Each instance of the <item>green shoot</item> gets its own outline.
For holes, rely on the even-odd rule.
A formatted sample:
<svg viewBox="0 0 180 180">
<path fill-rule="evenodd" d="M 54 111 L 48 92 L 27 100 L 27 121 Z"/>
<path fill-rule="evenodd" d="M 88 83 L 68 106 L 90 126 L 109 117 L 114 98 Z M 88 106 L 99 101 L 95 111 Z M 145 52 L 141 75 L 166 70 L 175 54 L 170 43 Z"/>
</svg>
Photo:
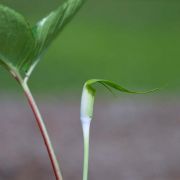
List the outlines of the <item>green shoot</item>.
<svg viewBox="0 0 180 180">
<path fill-rule="evenodd" d="M 83 180 L 88 180 L 89 153 L 89 150 L 90 126 L 93 116 L 94 103 L 96 91 L 93 87 L 94 84 L 98 83 L 104 86 L 109 90 L 111 91 L 111 88 L 115 89 L 121 92 L 132 94 L 139 94 L 151 92 L 157 90 L 157 89 L 145 92 L 141 92 L 131 91 L 125 88 L 124 88 L 118 84 L 108 80 L 100 79 L 91 79 L 93 80 L 88 80 L 84 85 L 82 94 L 81 103 L 80 117 L 83 131 L 84 150 L 84 154 L 83 171 Z"/>
<path fill-rule="evenodd" d="M 35 25 L 31 26 L 23 16 L 14 10 L 0 4 L 0 65 L 6 69 L 18 82 L 21 86 L 28 100 L 30 106 L 33 112 L 42 136 L 50 158 L 56 179 L 57 180 L 62 180 L 62 174 L 52 145 L 42 117 L 36 103 L 28 86 L 28 81 L 34 69 L 38 63 L 45 51 L 65 26 L 72 18 L 83 4 L 84 0 L 67 0 L 55 10 L 45 17 Z"/>
</svg>

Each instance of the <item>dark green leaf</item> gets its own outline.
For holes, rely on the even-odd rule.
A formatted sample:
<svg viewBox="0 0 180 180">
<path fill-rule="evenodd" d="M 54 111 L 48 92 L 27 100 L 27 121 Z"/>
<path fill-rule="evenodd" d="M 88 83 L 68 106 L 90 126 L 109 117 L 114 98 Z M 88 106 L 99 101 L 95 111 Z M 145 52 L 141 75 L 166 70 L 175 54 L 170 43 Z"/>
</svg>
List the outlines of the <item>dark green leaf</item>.
<svg viewBox="0 0 180 180">
<path fill-rule="evenodd" d="M 0 64 L 4 66 L 6 67 L 4 68 L 12 69 L 12 68 L 18 71 L 20 71 L 21 63 L 22 65 L 24 61 L 27 61 L 30 57 L 34 47 L 35 47 L 35 41 L 29 25 L 21 15 L 13 10 L 7 7 L 0 5 Z"/>
</svg>

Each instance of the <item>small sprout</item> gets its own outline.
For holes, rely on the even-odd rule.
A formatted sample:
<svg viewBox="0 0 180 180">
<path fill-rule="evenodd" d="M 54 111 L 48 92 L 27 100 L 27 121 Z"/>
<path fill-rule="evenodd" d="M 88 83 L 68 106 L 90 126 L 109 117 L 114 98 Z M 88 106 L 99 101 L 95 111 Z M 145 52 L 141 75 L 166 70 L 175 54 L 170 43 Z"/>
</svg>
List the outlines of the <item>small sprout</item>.
<svg viewBox="0 0 180 180">
<path fill-rule="evenodd" d="M 121 92 L 132 94 L 140 94 L 152 92 L 158 89 L 155 89 L 150 91 L 142 92 L 131 91 L 123 87 L 118 84 L 108 80 L 100 79 L 93 79 L 89 80 L 84 84 L 81 101 L 80 117 L 83 131 L 84 143 L 84 154 L 83 173 L 83 180 L 88 180 L 88 173 L 89 155 L 89 143 L 90 127 L 91 121 L 93 117 L 94 102 L 95 98 L 96 91 L 92 86 L 97 83 L 101 84 L 109 90 L 111 91 L 111 88 L 117 90 Z"/>
</svg>

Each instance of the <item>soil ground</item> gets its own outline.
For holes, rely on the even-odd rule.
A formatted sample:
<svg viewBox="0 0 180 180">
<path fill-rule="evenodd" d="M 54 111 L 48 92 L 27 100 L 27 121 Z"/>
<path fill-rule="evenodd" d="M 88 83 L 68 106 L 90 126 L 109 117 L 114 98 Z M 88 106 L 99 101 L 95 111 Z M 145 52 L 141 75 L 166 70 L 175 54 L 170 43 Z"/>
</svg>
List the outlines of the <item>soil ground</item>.
<svg viewBox="0 0 180 180">
<path fill-rule="evenodd" d="M 90 170 L 90 180 L 180 180 L 180 97 L 162 97 L 142 99 L 134 98 L 123 98 L 115 100 L 99 100 L 96 102 L 95 113 L 91 128 Z M 39 132 L 33 117 L 24 100 L 13 96 L 6 95 L 1 96 L 0 107 L 0 180 L 50 180 L 54 179 L 49 161 Z M 46 122 L 49 133 L 51 135 L 55 150 L 60 161 L 65 180 L 80 180 L 82 172 L 82 157 L 83 153 L 82 134 L 79 118 L 79 101 L 73 100 L 73 101 L 56 98 L 42 98 L 37 100 Z"/>
</svg>

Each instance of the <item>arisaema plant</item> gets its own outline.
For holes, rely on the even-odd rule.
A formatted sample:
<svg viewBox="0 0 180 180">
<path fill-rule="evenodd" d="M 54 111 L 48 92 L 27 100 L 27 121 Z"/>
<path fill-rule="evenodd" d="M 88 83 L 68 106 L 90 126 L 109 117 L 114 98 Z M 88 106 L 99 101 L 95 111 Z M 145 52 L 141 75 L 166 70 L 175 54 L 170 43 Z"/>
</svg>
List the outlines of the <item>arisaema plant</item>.
<svg viewBox="0 0 180 180">
<path fill-rule="evenodd" d="M 129 90 L 114 82 L 108 80 L 100 79 L 93 79 L 89 80 L 84 84 L 81 101 L 80 117 L 83 131 L 84 149 L 84 153 L 83 172 L 83 180 L 88 180 L 88 173 L 89 155 L 89 142 L 90 130 L 90 126 L 93 116 L 94 103 L 95 99 L 96 91 L 95 87 L 92 87 L 96 84 L 100 84 L 112 92 L 112 89 L 125 93 L 134 94 L 139 94 L 148 93 L 156 90 L 158 89 L 150 90 L 152 91 L 141 92 L 133 91 Z"/>
<path fill-rule="evenodd" d="M 6 69 L 14 78 L 20 85 L 24 91 L 35 117 L 43 138 L 45 144 L 51 161 L 55 176 L 57 180 L 62 180 L 62 176 L 57 159 L 54 152 L 53 148 L 42 117 L 34 99 L 30 90 L 28 86 L 28 81 L 34 69 L 44 53 L 52 42 L 58 35 L 64 27 L 72 18 L 83 4 L 84 0 L 67 0 L 58 7 L 58 8 L 45 17 L 36 24 L 31 26 L 25 18 L 20 14 L 14 10 L 0 4 L 0 65 Z"/>
<path fill-rule="evenodd" d="M 30 106 L 33 112 L 47 149 L 48 153 L 53 169 L 56 180 L 62 180 L 62 174 L 52 145 L 44 122 L 40 112 L 30 90 L 28 86 L 28 82 L 34 69 L 39 61 L 40 61 L 43 55 L 52 42 L 58 35 L 64 27 L 72 18 L 83 4 L 84 0 L 67 0 L 58 7 L 58 8 L 45 17 L 36 24 L 31 26 L 22 15 L 12 9 L 2 5 L 0 5 L 0 65 L 6 69 L 14 78 L 19 84 L 22 88 L 28 100 Z M 107 80 L 96 79 L 87 81 L 83 88 L 83 92 L 81 106 L 81 119 L 83 128 L 84 138 L 84 163 L 83 180 L 87 180 L 88 176 L 88 168 L 89 146 L 89 129 L 93 114 L 93 107 L 95 94 L 95 90 L 92 86 L 96 83 L 99 83 L 103 85 L 108 89 L 113 88 L 122 92 L 131 93 L 139 93 L 137 92 L 130 91 L 122 87 L 117 84 Z"/>
</svg>

